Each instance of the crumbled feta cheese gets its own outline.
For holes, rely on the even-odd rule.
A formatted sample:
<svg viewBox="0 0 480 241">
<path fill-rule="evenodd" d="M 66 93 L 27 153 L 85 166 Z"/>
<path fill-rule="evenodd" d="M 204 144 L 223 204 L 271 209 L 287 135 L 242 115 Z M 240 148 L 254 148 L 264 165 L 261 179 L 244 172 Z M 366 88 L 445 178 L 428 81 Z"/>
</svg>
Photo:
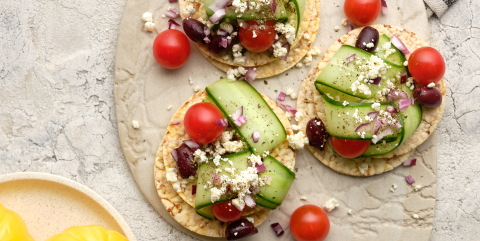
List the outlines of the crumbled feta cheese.
<svg viewBox="0 0 480 241">
<path fill-rule="evenodd" d="M 132 127 L 135 129 L 139 129 L 140 126 L 139 125 L 138 121 L 134 120 L 132 122 Z"/>
<path fill-rule="evenodd" d="M 293 123 L 292 128 L 292 130 L 297 131 L 298 131 L 302 128 L 298 125 L 294 125 Z"/>
<path fill-rule="evenodd" d="M 334 26 L 334 31 L 337 32 L 341 29 L 337 26 Z"/>
<path fill-rule="evenodd" d="M 142 20 L 145 22 L 153 22 L 153 17 L 152 13 L 146 12 L 145 12 L 142 17 Z"/>
<path fill-rule="evenodd" d="M 366 44 L 366 47 L 369 48 L 373 48 L 374 47 L 374 43 L 370 42 L 371 43 Z"/>
<path fill-rule="evenodd" d="M 419 215 L 417 214 L 413 214 L 412 218 L 413 217 L 415 219 L 419 219 Z"/>
<path fill-rule="evenodd" d="M 306 66 L 310 66 L 313 60 L 313 58 L 310 52 L 307 52 L 307 53 L 303 61 L 303 62 L 305 65 Z"/>
<path fill-rule="evenodd" d="M 214 187 L 210 189 L 211 193 L 211 202 L 213 203 L 219 200 L 222 194 L 221 190 L 215 187 Z"/>
<path fill-rule="evenodd" d="M 254 218 L 250 217 L 246 217 L 246 218 L 249 222 L 254 223 Z"/>
<path fill-rule="evenodd" d="M 262 159 L 260 156 L 256 156 L 255 154 L 250 154 L 252 155 L 246 158 L 250 161 L 252 167 L 253 165 L 253 168 L 256 164 L 261 165 L 263 164 Z"/>
<path fill-rule="evenodd" d="M 297 111 L 295 115 L 295 120 L 298 122 L 302 119 L 304 115 L 303 116 L 303 112 L 299 111 Z"/>
<path fill-rule="evenodd" d="M 254 29 L 252 32 L 252 38 L 256 38 L 257 36 L 256 32 L 255 31 Z"/>
<path fill-rule="evenodd" d="M 193 83 L 193 80 L 191 76 L 187 79 L 189 80 L 189 84 L 192 85 L 193 85 L 194 81 Z"/>
<path fill-rule="evenodd" d="M 300 200 L 306 201 L 308 199 L 304 196 L 302 196 L 301 195 Z"/>
<path fill-rule="evenodd" d="M 362 163 L 362 165 L 361 163 L 359 167 L 358 167 L 361 174 L 364 175 L 368 169 L 368 164 L 366 163 Z"/>
<path fill-rule="evenodd" d="M 235 153 L 240 151 L 243 150 L 244 146 L 242 141 L 228 141 L 222 144 L 225 149 L 227 153 L 228 152 Z"/>
<path fill-rule="evenodd" d="M 294 90 L 291 88 L 289 88 L 287 89 L 285 94 L 288 95 L 290 95 L 294 93 Z"/>
<path fill-rule="evenodd" d="M 176 168 L 168 168 L 166 173 L 166 177 L 167 181 L 172 182 L 177 182 L 178 180 L 176 172 Z"/>
<path fill-rule="evenodd" d="M 184 11 L 183 12 L 186 17 L 190 17 L 192 15 L 196 13 L 196 9 L 194 8 L 192 4 L 188 4 Z"/>
<path fill-rule="evenodd" d="M 220 138 L 222 145 L 225 143 L 230 141 L 233 137 L 234 132 L 232 131 L 224 131 L 221 136 Z"/>
<path fill-rule="evenodd" d="M 208 159 L 206 155 L 206 152 L 202 151 L 201 149 L 197 149 L 193 154 L 194 155 L 194 159 L 197 163 L 201 163 L 209 161 L 208 160 Z"/>
<path fill-rule="evenodd" d="M 176 182 L 172 184 L 172 186 L 177 192 L 181 192 L 182 191 L 181 186 L 182 185 L 178 182 Z"/>
<path fill-rule="evenodd" d="M 380 103 L 376 102 L 375 102 L 371 105 L 372 109 L 374 109 L 376 111 L 380 111 Z"/>
<path fill-rule="evenodd" d="M 291 147 L 296 150 L 304 148 L 304 144 L 308 144 L 308 138 L 304 135 L 303 131 L 300 131 L 294 135 L 287 135 L 287 139 L 289 143 L 290 147 Z"/>
<path fill-rule="evenodd" d="M 172 105 L 169 105 L 167 108 L 167 110 L 171 110 L 172 109 Z"/>
<path fill-rule="evenodd" d="M 289 56 L 288 58 L 287 56 L 287 62 L 293 62 L 293 57 Z"/>
<path fill-rule="evenodd" d="M 145 30 L 149 32 L 153 32 L 155 29 L 155 25 L 156 27 L 155 23 L 151 22 L 146 22 L 144 26 Z"/>
<path fill-rule="evenodd" d="M 287 55 L 287 49 L 283 47 L 282 46 L 281 42 L 279 41 L 276 42 L 276 43 L 272 45 L 274 51 L 273 54 L 276 57 L 282 57 L 286 55 Z"/>
<path fill-rule="evenodd" d="M 207 20 L 202 19 L 204 18 L 201 18 L 197 19 L 197 20 L 204 24 L 208 23 L 205 21 Z"/>
<path fill-rule="evenodd" d="M 428 84 L 427 87 L 427 88 L 431 88 L 435 87 L 435 83 L 432 82 Z"/>
<path fill-rule="evenodd" d="M 294 93 L 290 95 L 290 98 L 294 100 L 297 99 L 297 94 Z"/>
<path fill-rule="evenodd" d="M 262 155 L 263 158 L 265 158 L 270 154 L 269 151 L 265 151 Z"/>
<path fill-rule="evenodd" d="M 235 231 L 234 236 L 237 236 L 238 234 L 238 232 L 236 232 Z"/>
<path fill-rule="evenodd" d="M 287 119 L 292 120 L 290 119 L 294 116 L 293 115 L 290 111 L 286 111 L 285 115 Z"/>
<path fill-rule="evenodd" d="M 352 215 L 352 209 L 349 209 L 347 212 L 347 214 Z"/>
<path fill-rule="evenodd" d="M 280 22 L 275 24 L 275 30 L 278 32 L 282 33 L 286 38 L 288 43 L 293 44 L 293 43 L 295 40 L 296 29 L 289 23 L 280 23 Z"/>
<path fill-rule="evenodd" d="M 320 54 L 320 49 L 317 47 L 315 46 L 309 51 L 312 56 L 316 56 Z"/>
<path fill-rule="evenodd" d="M 308 33 L 304 33 L 304 39 L 310 40 L 310 35 Z"/>
<path fill-rule="evenodd" d="M 406 61 L 402 64 L 405 66 L 408 66 L 408 61 Z"/>
<path fill-rule="evenodd" d="M 392 192 L 393 192 L 397 189 L 397 185 L 393 184 L 392 185 L 392 186 L 390 190 Z"/>
<path fill-rule="evenodd" d="M 415 191 L 419 191 L 422 187 L 421 185 L 416 185 L 414 188 Z"/>
<path fill-rule="evenodd" d="M 240 211 L 244 211 L 243 210 L 245 206 L 245 201 L 243 199 L 237 198 L 232 200 L 232 204 Z"/>
<path fill-rule="evenodd" d="M 335 198 L 332 198 L 326 202 L 324 206 L 324 209 L 329 212 L 330 212 L 336 208 L 339 207 L 339 203 L 338 202 Z"/>
<path fill-rule="evenodd" d="M 200 90 L 200 87 L 198 85 L 194 87 L 194 91 L 197 92 L 201 91 Z"/>
<path fill-rule="evenodd" d="M 342 25 L 345 26 L 349 25 L 348 24 L 348 21 L 345 17 L 342 21 Z"/>
<path fill-rule="evenodd" d="M 348 101 L 344 100 L 343 104 L 341 105 L 346 106 L 350 103 Z"/>
</svg>

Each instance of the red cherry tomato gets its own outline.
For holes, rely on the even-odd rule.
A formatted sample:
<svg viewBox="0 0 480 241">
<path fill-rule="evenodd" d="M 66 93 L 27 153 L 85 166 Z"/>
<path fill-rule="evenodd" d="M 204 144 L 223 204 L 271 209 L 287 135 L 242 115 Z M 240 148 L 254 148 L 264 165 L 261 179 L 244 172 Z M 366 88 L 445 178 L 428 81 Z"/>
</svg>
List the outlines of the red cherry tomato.
<svg viewBox="0 0 480 241">
<path fill-rule="evenodd" d="M 410 73 L 415 81 L 425 86 L 433 82 L 435 83 L 439 81 L 444 75 L 445 71 L 445 62 L 441 54 L 435 49 L 431 47 L 421 47 L 413 52 L 410 56 L 408 63 L 408 68 Z"/>
<path fill-rule="evenodd" d="M 344 10 L 345 14 L 349 21 L 356 25 L 363 26 L 369 25 L 376 20 L 380 12 L 381 8 L 381 0 L 345 0 L 344 6 Z"/>
<path fill-rule="evenodd" d="M 340 155 L 346 158 L 354 158 L 359 156 L 367 150 L 370 145 L 371 141 L 350 140 L 342 139 L 338 139 L 334 137 L 331 137 L 331 139 L 332 145 L 335 151 Z"/>
<path fill-rule="evenodd" d="M 229 201 L 212 205 L 211 208 L 214 215 L 218 220 L 225 222 L 233 222 L 239 220 L 243 215 L 246 209 L 245 207 L 242 211 L 239 210 L 233 205 L 231 200 Z"/>
<path fill-rule="evenodd" d="M 153 53 L 154 57 L 158 64 L 165 68 L 170 69 L 175 69 L 179 68 L 185 64 L 188 59 L 190 52 L 190 44 L 187 36 L 183 33 L 177 30 L 173 29 L 169 29 L 162 32 L 157 36 L 154 42 L 153 47 Z"/>
<path fill-rule="evenodd" d="M 290 221 L 290 227 L 292 234 L 297 241 L 321 241 L 325 239 L 329 232 L 330 227 L 330 223 L 325 211 L 321 208 L 315 205 L 303 205 L 295 210 L 292 215 Z"/>
<path fill-rule="evenodd" d="M 241 27 L 239 29 L 239 38 L 242 46 L 251 52 L 255 52 L 256 53 L 265 51 L 269 49 L 272 45 L 275 40 L 276 32 L 274 28 L 275 22 L 272 20 L 267 20 L 264 25 L 259 25 L 255 20 L 250 20 L 245 22 L 249 25 L 245 28 Z M 255 31 L 256 37 L 253 37 L 253 31 Z"/>
<path fill-rule="evenodd" d="M 187 111 L 184 118 L 184 123 L 185 129 L 189 137 L 196 142 L 200 144 L 205 144 L 213 142 L 221 136 L 223 132 L 224 127 L 218 126 L 215 121 L 223 118 L 220 110 L 214 105 L 210 103 L 200 102 L 190 107 Z"/>
</svg>

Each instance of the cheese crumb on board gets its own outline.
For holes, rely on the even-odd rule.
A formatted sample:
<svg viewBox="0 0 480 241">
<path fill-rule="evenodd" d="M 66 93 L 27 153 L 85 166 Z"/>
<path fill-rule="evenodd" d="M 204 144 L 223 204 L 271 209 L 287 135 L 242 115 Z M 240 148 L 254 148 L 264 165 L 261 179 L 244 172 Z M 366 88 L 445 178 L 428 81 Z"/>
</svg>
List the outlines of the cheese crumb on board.
<svg viewBox="0 0 480 241">
<path fill-rule="evenodd" d="M 301 195 L 300 200 L 305 201 L 308 199 L 304 196 L 302 196 Z"/>
<path fill-rule="evenodd" d="M 151 22 L 146 22 L 144 26 L 145 30 L 149 32 L 153 32 L 155 29 L 155 25 L 156 27 L 155 23 Z"/>
<path fill-rule="evenodd" d="M 153 17 L 152 13 L 146 12 L 145 12 L 142 17 L 142 20 L 145 22 L 153 22 Z"/>
<path fill-rule="evenodd" d="M 138 121 L 134 120 L 132 122 L 132 127 L 135 129 L 139 129 L 140 126 L 139 125 Z"/>
<path fill-rule="evenodd" d="M 324 206 L 324 209 L 329 212 L 330 212 L 336 208 L 339 207 L 339 203 L 338 202 L 335 198 L 332 198 L 326 202 Z"/>
</svg>

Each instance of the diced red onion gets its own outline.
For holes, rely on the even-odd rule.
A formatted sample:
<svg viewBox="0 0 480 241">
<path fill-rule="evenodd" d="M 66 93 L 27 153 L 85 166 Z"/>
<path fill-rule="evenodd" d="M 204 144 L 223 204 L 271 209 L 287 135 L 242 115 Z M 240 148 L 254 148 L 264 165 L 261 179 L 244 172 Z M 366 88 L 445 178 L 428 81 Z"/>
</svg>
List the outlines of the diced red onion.
<svg viewBox="0 0 480 241">
<path fill-rule="evenodd" d="M 226 37 L 222 37 L 221 41 L 220 46 L 224 48 L 227 48 L 228 44 L 228 41 Z"/>
<path fill-rule="evenodd" d="M 411 102 L 411 100 L 409 99 L 400 99 L 398 103 L 399 105 L 398 107 L 399 111 L 404 111 L 410 106 Z"/>
<path fill-rule="evenodd" d="M 258 131 L 253 131 L 252 136 L 252 138 L 255 144 L 256 143 L 259 141 L 260 137 L 260 132 Z"/>
<path fill-rule="evenodd" d="M 250 10 L 249 5 L 249 1 L 246 1 L 247 5 L 247 10 Z"/>
<path fill-rule="evenodd" d="M 221 176 L 217 174 L 212 172 L 211 177 L 211 183 L 214 185 L 220 185 L 222 181 L 222 180 Z"/>
<path fill-rule="evenodd" d="M 271 55 L 273 55 L 274 51 L 273 45 L 267 50 L 269 51 Z"/>
<path fill-rule="evenodd" d="M 272 12 L 273 13 L 275 14 L 277 6 L 277 4 L 276 0 L 270 0 L 270 5 Z"/>
<path fill-rule="evenodd" d="M 409 99 L 410 98 L 408 94 L 407 93 L 400 90 L 399 98 L 402 99 Z"/>
<path fill-rule="evenodd" d="M 171 154 L 175 161 L 178 162 L 178 156 L 177 149 L 173 149 L 175 150 L 172 150 Z"/>
<path fill-rule="evenodd" d="M 391 106 L 387 106 L 386 109 L 389 113 L 398 113 L 397 109 L 395 107 Z"/>
<path fill-rule="evenodd" d="M 177 9 L 173 8 L 169 10 L 165 13 L 165 17 L 166 16 L 170 18 L 174 19 L 178 17 L 179 17 L 179 13 Z"/>
<path fill-rule="evenodd" d="M 241 106 L 241 107 L 237 109 L 237 110 L 233 112 L 231 116 L 233 120 L 235 120 L 239 118 L 239 117 L 243 115 L 243 106 Z"/>
<path fill-rule="evenodd" d="M 225 16 L 226 12 L 225 8 L 221 9 L 219 9 L 216 11 L 214 13 L 209 19 L 209 20 L 212 24 L 216 24 Z M 211 9 L 212 7 L 213 3 L 210 7 Z M 214 3 L 217 1 L 219 1 L 220 0 L 216 0 Z"/>
<path fill-rule="evenodd" d="M 205 25 L 204 28 L 204 33 L 207 37 L 210 33 L 211 35 L 211 31 L 209 27 Z"/>
<path fill-rule="evenodd" d="M 204 43 L 209 43 L 212 41 L 207 37 L 206 36 L 203 40 L 206 42 Z"/>
<path fill-rule="evenodd" d="M 278 95 L 278 99 L 281 101 L 284 101 L 285 99 L 286 94 L 284 92 L 280 92 L 279 97 Z"/>
<path fill-rule="evenodd" d="M 196 194 L 197 186 L 196 185 L 192 185 L 192 195 L 195 195 Z"/>
<path fill-rule="evenodd" d="M 231 34 L 233 31 L 234 30 L 232 25 L 230 24 L 225 24 L 223 25 L 222 25 L 220 29 L 221 29 L 228 33 L 229 34 Z"/>
<path fill-rule="evenodd" d="M 388 15 L 388 8 L 385 0 L 382 0 L 381 3 L 381 11 L 383 15 Z"/>
<path fill-rule="evenodd" d="M 381 118 L 378 116 L 377 116 L 374 123 L 373 132 L 376 135 L 377 134 L 379 130 L 382 126 L 382 124 L 380 120 Z"/>
<path fill-rule="evenodd" d="M 218 31 L 217 29 L 216 35 L 223 36 L 227 36 L 228 35 L 227 31 L 223 30 L 224 29 L 219 29 Z"/>
<path fill-rule="evenodd" d="M 291 46 L 290 43 L 286 42 L 282 47 L 286 48 L 287 51 L 285 55 L 281 57 L 282 60 L 287 61 L 288 56 L 290 51 Z M 273 1 L 275 0 L 270 0 Z"/>
<path fill-rule="evenodd" d="M 410 184 L 416 183 L 415 182 L 415 181 L 411 175 L 410 175 L 406 177 L 405 176 L 406 181 Z"/>
<path fill-rule="evenodd" d="M 234 120 L 234 123 L 238 126 L 240 126 L 247 122 L 249 120 L 244 116 L 240 116 L 238 119 Z"/>
<path fill-rule="evenodd" d="M 225 6 L 233 10 L 237 9 L 231 4 L 228 4 L 230 5 Z"/>
<path fill-rule="evenodd" d="M 401 129 L 402 127 L 401 123 L 398 121 L 398 118 L 396 122 L 395 123 L 395 127 L 396 125 L 397 129 Z"/>
<path fill-rule="evenodd" d="M 177 29 L 175 28 L 180 26 L 180 25 L 172 19 L 169 19 L 169 29 Z"/>
<path fill-rule="evenodd" d="M 275 101 L 277 102 L 275 103 L 283 109 L 290 112 L 294 115 L 296 114 L 297 110 L 296 110 L 292 107 L 289 105 L 280 103 L 279 101 Z"/>
<path fill-rule="evenodd" d="M 355 60 L 356 54 L 353 54 L 351 55 L 347 57 L 346 56 L 345 64 L 347 64 L 352 61 Z"/>
<path fill-rule="evenodd" d="M 255 164 L 255 166 L 257 170 L 257 172 L 261 172 L 266 170 L 266 168 L 263 163 L 262 165 Z"/>
<path fill-rule="evenodd" d="M 228 122 L 227 118 L 223 118 L 223 119 L 216 120 L 215 122 L 218 126 L 223 127 L 224 127 L 228 126 Z"/>
<path fill-rule="evenodd" d="M 271 182 L 273 178 L 267 175 L 264 176 L 265 184 L 267 185 L 271 185 Z"/>
<path fill-rule="evenodd" d="M 200 145 L 194 141 L 192 140 L 184 140 L 183 142 L 190 150 L 194 152 L 198 149 L 200 149 Z"/>
<path fill-rule="evenodd" d="M 176 120 L 172 121 L 171 125 L 177 125 L 181 123 L 182 119 L 183 118 L 177 118 L 179 119 L 174 119 Z"/>
<path fill-rule="evenodd" d="M 225 10 L 226 6 L 228 6 L 231 1 L 232 0 L 215 0 L 209 7 L 212 11 L 217 12 L 217 11 L 222 9 Z"/>
<path fill-rule="evenodd" d="M 379 85 L 380 81 L 381 83 L 382 78 L 380 77 L 378 77 L 374 79 L 372 84 L 377 85 Z"/>
<path fill-rule="evenodd" d="M 353 25 L 352 24 L 348 24 L 348 32 L 352 31 L 353 29 Z"/>
<path fill-rule="evenodd" d="M 416 158 L 408 158 L 407 160 L 403 162 L 403 166 L 412 166 L 416 165 Z"/>
<path fill-rule="evenodd" d="M 284 231 L 280 224 L 278 223 L 274 223 L 272 224 L 271 225 L 271 226 L 275 232 L 278 238 L 280 236 L 284 233 Z"/>
<path fill-rule="evenodd" d="M 411 98 L 411 105 L 415 105 L 415 100 L 413 95 Z"/>
<path fill-rule="evenodd" d="M 256 78 L 257 77 L 257 73 L 255 69 L 253 68 L 248 68 L 247 73 L 246 71 L 245 79 L 248 83 L 252 83 Z"/>
<path fill-rule="evenodd" d="M 378 116 L 379 112 L 371 112 L 366 115 L 371 119 L 374 119 Z"/>
<path fill-rule="evenodd" d="M 254 200 L 251 196 L 252 195 L 246 194 L 244 199 L 245 203 L 248 207 L 252 208 L 256 206 L 256 202 Z"/>
<path fill-rule="evenodd" d="M 372 142 L 375 144 L 384 137 L 389 135 L 393 134 L 393 132 L 390 128 L 386 128 L 377 135 L 376 138 L 372 138 Z"/>
<path fill-rule="evenodd" d="M 407 79 L 407 72 L 404 72 L 401 76 L 401 84 L 405 84 Z"/>
<path fill-rule="evenodd" d="M 397 99 L 397 94 L 395 90 L 391 89 L 390 91 L 390 95 L 393 99 Z"/>
<path fill-rule="evenodd" d="M 174 3 L 178 2 L 178 0 L 169 0 L 170 3 Z"/>
<path fill-rule="evenodd" d="M 245 80 L 245 75 L 241 75 L 236 79 L 239 80 Z"/>
<path fill-rule="evenodd" d="M 366 123 L 362 124 L 356 128 L 355 132 L 358 132 L 369 131 L 371 127 L 371 123 Z"/>
<path fill-rule="evenodd" d="M 260 192 L 260 188 L 257 186 L 252 189 L 254 190 L 251 190 L 252 194 L 256 194 Z"/>
<path fill-rule="evenodd" d="M 397 48 L 405 54 L 409 54 L 410 53 L 409 51 L 402 41 L 395 35 L 393 35 L 391 39 L 391 43 Z"/>
</svg>

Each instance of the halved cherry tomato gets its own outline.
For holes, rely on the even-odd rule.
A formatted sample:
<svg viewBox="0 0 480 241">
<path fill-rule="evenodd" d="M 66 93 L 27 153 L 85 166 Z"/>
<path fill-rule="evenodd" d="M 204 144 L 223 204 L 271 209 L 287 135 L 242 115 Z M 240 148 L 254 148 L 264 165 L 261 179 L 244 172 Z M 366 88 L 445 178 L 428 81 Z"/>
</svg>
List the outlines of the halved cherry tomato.
<svg viewBox="0 0 480 241">
<path fill-rule="evenodd" d="M 363 26 L 369 25 L 376 20 L 380 12 L 381 8 L 381 0 L 345 0 L 344 6 L 344 10 L 345 14 L 349 21 L 356 25 Z"/>
<path fill-rule="evenodd" d="M 185 129 L 189 137 L 196 142 L 200 144 L 205 144 L 213 142 L 221 136 L 223 132 L 224 128 L 217 125 L 215 121 L 223 118 L 221 112 L 218 107 L 210 103 L 200 102 L 190 107 L 187 111 L 184 118 L 184 123 Z"/>
<path fill-rule="evenodd" d="M 153 44 L 153 53 L 154 57 L 158 64 L 165 68 L 170 69 L 175 69 L 179 68 L 185 64 L 189 57 L 190 51 L 190 44 L 187 36 L 183 33 L 177 30 L 173 29 L 169 29 L 162 32 L 157 36 Z"/>
<path fill-rule="evenodd" d="M 244 28 L 242 27 L 239 28 L 239 38 L 242 46 L 251 52 L 255 52 L 256 53 L 265 51 L 269 49 L 272 45 L 275 40 L 276 32 L 274 28 L 275 22 L 272 20 L 267 20 L 264 25 L 258 24 L 255 20 L 250 20 L 245 22 L 248 26 Z M 253 36 L 255 32 L 256 37 Z"/>
<path fill-rule="evenodd" d="M 445 71 L 445 62 L 441 54 L 435 49 L 431 47 L 421 47 L 413 52 L 410 56 L 408 63 L 408 68 L 410 73 L 415 81 L 425 86 L 433 82 L 435 83 L 439 81 L 444 75 Z"/>
<path fill-rule="evenodd" d="M 239 220 L 243 215 L 246 209 L 245 207 L 242 211 L 239 210 L 233 205 L 231 200 L 229 200 L 229 201 L 217 204 L 212 205 L 211 208 L 214 215 L 218 220 L 225 222 L 233 222 Z"/>
<path fill-rule="evenodd" d="M 321 241 L 325 239 L 329 232 L 330 227 L 330 223 L 325 211 L 321 208 L 315 205 L 303 205 L 295 210 L 292 215 L 290 221 L 290 227 L 292 234 L 297 241 Z"/>
<path fill-rule="evenodd" d="M 354 158 L 359 156 L 367 150 L 370 145 L 371 141 L 351 140 L 342 139 L 338 139 L 332 136 L 331 139 L 332 145 L 335 151 L 340 155 L 346 158 Z"/>
</svg>

